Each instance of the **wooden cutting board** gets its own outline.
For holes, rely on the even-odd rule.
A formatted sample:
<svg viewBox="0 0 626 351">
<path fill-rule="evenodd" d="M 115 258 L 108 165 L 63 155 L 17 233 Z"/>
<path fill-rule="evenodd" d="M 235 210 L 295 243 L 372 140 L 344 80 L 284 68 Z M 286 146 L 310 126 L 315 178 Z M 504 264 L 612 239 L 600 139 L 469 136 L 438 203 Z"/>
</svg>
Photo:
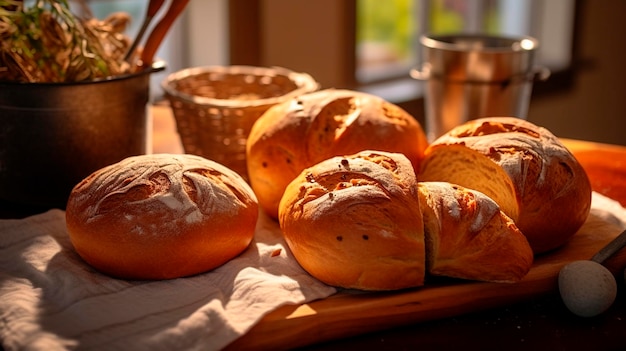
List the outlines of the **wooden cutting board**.
<svg viewBox="0 0 626 351">
<path fill-rule="evenodd" d="M 563 266 L 571 261 L 590 258 L 624 229 L 592 213 L 586 224 L 570 241 L 567 245 L 554 252 L 537 257 L 531 270 L 521 282 L 513 284 L 488 283 L 451 280 L 432 281 L 420 288 L 391 292 L 379 292 L 343 291 L 326 299 L 295 306 L 285 306 L 274 311 L 266 316 L 246 334 L 228 347 L 233 350 L 258 349 L 281 349 L 298 347 L 333 339 L 347 337 L 398 326 L 423 322 L 509 305 L 540 296 L 558 293 L 557 280 L 558 273 Z M 626 186 L 622 181 L 626 176 L 626 148 L 593 143 L 565 140 L 566 144 L 587 170 L 594 190 L 626 204 Z M 626 250 L 622 250 L 604 263 L 615 274 L 621 273 L 626 265 Z"/>
</svg>

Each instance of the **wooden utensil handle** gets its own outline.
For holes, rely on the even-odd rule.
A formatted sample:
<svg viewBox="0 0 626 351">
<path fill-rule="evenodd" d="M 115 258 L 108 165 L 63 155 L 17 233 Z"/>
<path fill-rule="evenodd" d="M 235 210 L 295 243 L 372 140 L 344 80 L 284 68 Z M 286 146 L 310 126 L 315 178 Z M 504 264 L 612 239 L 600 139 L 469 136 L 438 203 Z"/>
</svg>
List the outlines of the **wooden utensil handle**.
<svg viewBox="0 0 626 351">
<path fill-rule="evenodd" d="M 124 60 L 127 61 L 131 58 L 135 50 L 139 44 L 143 37 L 149 25 L 165 1 L 166 0 L 150 0 L 146 11 L 146 15 L 143 21 L 139 31 L 135 39 L 125 55 Z"/>
<path fill-rule="evenodd" d="M 623 232 L 610 242 L 597 253 L 591 260 L 601 264 L 607 259 L 620 250 L 626 245 L 626 229 Z"/>
<path fill-rule="evenodd" d="M 153 29 L 147 40 L 142 53 L 140 65 L 144 67 L 149 66 L 152 62 L 155 54 L 170 28 L 176 19 L 182 12 L 190 0 L 172 0 L 168 9 L 165 14 Z"/>
</svg>

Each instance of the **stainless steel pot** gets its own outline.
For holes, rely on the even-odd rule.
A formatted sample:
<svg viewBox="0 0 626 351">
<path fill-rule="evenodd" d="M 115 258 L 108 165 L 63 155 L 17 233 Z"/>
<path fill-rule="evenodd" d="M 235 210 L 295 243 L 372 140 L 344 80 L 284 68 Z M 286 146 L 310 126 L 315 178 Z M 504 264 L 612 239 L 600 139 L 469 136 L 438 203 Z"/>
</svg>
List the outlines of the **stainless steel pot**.
<svg viewBox="0 0 626 351">
<path fill-rule="evenodd" d="M 14 204 L 64 208 L 71 189 L 84 178 L 96 170 L 130 156 L 146 153 L 148 132 L 147 107 L 149 99 L 150 75 L 165 68 L 163 62 L 158 62 L 148 69 L 137 73 L 98 81 L 69 83 L 26 83 L 0 82 L 0 201 Z"/>
<path fill-rule="evenodd" d="M 456 126 L 470 119 L 493 116 L 513 116 L 526 119 L 532 87 L 534 81 L 547 79 L 550 73 L 547 68 L 535 66 L 535 55 L 539 45 L 538 41 L 531 37 L 505 37 L 465 34 L 456 35 L 421 36 L 423 55 L 422 69 L 414 69 L 411 73 L 412 77 L 427 82 L 425 95 L 426 119 L 426 131 L 431 141 Z"/>
</svg>

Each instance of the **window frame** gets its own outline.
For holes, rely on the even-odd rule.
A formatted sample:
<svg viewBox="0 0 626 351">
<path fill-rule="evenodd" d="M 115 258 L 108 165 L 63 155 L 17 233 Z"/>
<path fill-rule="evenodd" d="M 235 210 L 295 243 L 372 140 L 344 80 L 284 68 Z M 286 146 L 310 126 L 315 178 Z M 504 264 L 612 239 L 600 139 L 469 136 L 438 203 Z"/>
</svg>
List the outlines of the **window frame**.
<svg viewBox="0 0 626 351">
<path fill-rule="evenodd" d="M 229 63 L 264 66 L 277 65 L 296 70 L 305 70 L 317 79 L 323 88 L 342 88 L 366 91 L 383 97 L 403 107 L 416 116 L 423 115 L 423 97 L 421 85 L 409 77 L 393 77 L 373 83 L 360 84 L 356 78 L 356 0 L 319 0 L 315 2 L 292 2 L 305 6 L 315 6 L 324 8 L 328 15 L 325 19 L 311 18 L 304 22 L 300 28 L 289 27 L 289 31 L 302 39 L 299 43 L 290 42 L 283 45 L 269 36 L 275 35 L 267 30 L 266 25 L 280 26 L 280 23 L 267 23 L 272 14 L 267 14 L 269 2 L 275 3 L 273 9 L 279 9 L 293 0 L 261 0 L 257 1 L 237 0 L 230 0 L 228 4 L 229 40 Z M 573 28 L 571 48 L 571 60 L 568 67 L 552 72 L 550 78 L 533 86 L 533 96 L 541 96 L 568 90 L 574 85 L 576 73 L 579 66 L 579 59 L 577 42 L 580 19 L 580 0 L 574 0 Z M 282 50 L 291 50 L 300 51 L 312 47 L 312 51 L 324 53 L 320 58 L 320 65 L 309 68 L 301 65 L 297 60 L 297 56 L 281 56 L 276 54 Z M 338 30 L 335 43 L 330 49 L 312 33 L 303 29 L 308 25 L 319 25 L 323 23 Z M 325 69 L 335 70 L 331 78 Z M 334 67 L 322 67 L 324 63 Z M 287 13 L 276 14 L 284 17 Z M 273 40 L 273 46 L 267 44 Z"/>
</svg>

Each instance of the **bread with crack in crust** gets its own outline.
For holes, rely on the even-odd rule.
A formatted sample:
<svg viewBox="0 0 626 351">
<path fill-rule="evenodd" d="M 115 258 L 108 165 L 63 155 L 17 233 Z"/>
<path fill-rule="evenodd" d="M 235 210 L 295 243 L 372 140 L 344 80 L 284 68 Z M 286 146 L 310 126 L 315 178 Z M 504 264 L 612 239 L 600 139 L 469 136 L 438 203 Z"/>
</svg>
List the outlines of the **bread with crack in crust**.
<svg viewBox="0 0 626 351">
<path fill-rule="evenodd" d="M 493 200 L 479 192 L 448 183 L 418 183 L 408 158 L 400 154 L 368 150 L 352 155 L 332 158 L 305 169 L 287 188 L 279 206 L 279 223 L 289 248 L 300 265 L 313 276 L 330 285 L 361 290 L 392 290 L 423 285 L 427 274 L 457 278 L 496 282 L 517 282 L 525 276 L 533 263 L 533 253 L 526 238 Z"/>
<path fill-rule="evenodd" d="M 401 153 L 408 157 L 417 170 L 427 144 L 426 135 L 417 120 L 401 108 L 374 95 L 349 90 L 335 89 L 328 89 L 303 95 L 271 107 L 255 122 L 248 137 L 246 157 L 250 183 L 258 198 L 260 206 L 273 218 L 277 218 L 279 202 L 288 184 L 299 175 L 302 170 L 331 157 L 353 154 L 365 150 L 376 150 Z"/>
<path fill-rule="evenodd" d="M 245 250 L 253 239 L 258 213 L 258 204 L 255 196 L 248 184 L 235 172 L 217 163 L 192 155 L 155 154 L 131 157 L 96 171 L 74 187 L 69 197 L 66 212 L 67 230 L 74 248 L 84 260 L 99 271 L 115 277 L 130 279 L 167 279 L 187 276 L 211 270 L 225 263 Z"/>
<path fill-rule="evenodd" d="M 287 243 L 300 265 L 313 276 L 330 285 L 348 288 L 368 290 L 392 290 L 423 285 L 425 272 L 423 226 L 414 171 L 408 159 L 404 155 L 373 151 L 365 151 L 356 155 L 331 158 L 305 170 L 289 184 L 280 203 L 279 212 L 279 222 Z"/>
<path fill-rule="evenodd" d="M 420 181 L 446 181 L 479 191 L 496 200 L 504 212 L 513 219 L 518 227 L 527 238 L 535 254 L 548 252 L 565 244 L 578 230 L 587 219 L 591 206 L 591 185 L 583 168 L 561 141 L 548 130 L 521 119 L 513 117 L 488 117 L 469 121 L 453 129 L 433 142 L 426 151 L 418 177 Z"/>
</svg>

